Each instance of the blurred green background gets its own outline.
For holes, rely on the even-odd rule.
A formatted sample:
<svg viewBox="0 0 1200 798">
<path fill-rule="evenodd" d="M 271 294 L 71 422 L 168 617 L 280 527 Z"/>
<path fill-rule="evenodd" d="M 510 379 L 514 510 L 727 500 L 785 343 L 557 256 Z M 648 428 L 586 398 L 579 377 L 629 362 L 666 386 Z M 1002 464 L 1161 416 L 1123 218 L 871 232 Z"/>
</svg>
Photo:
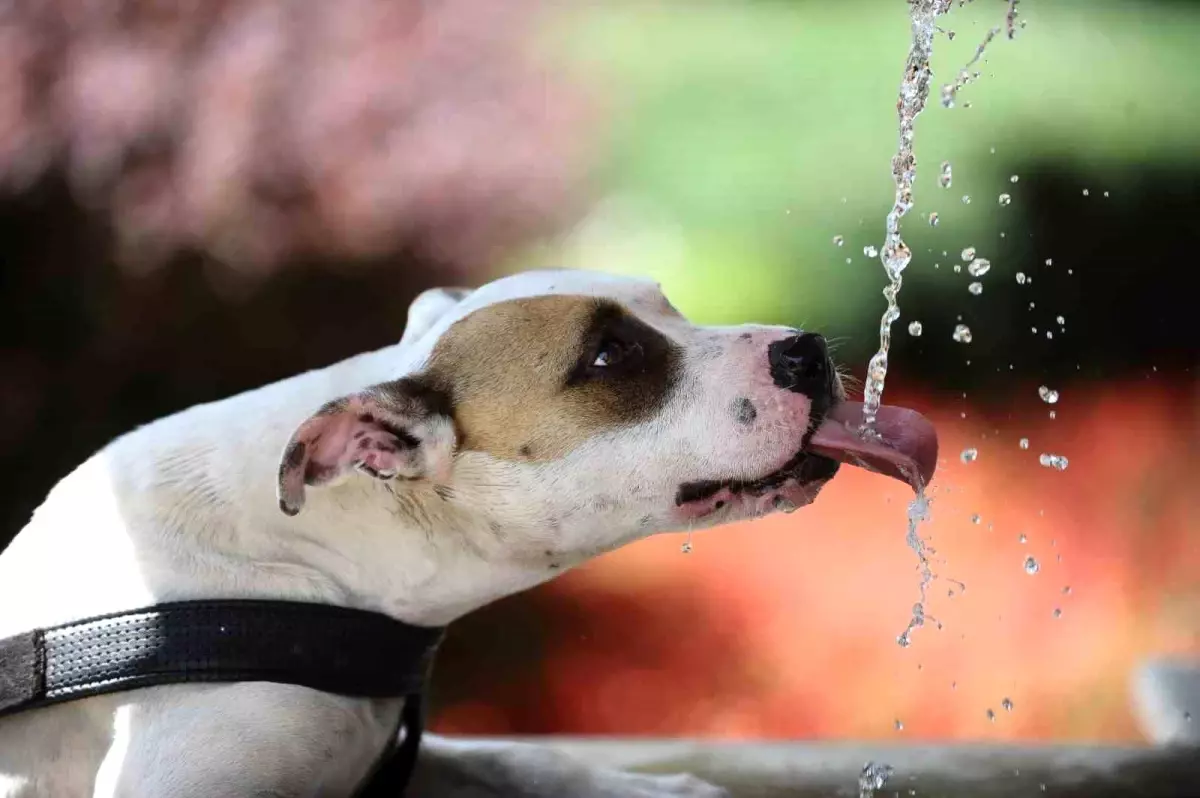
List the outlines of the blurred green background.
<svg viewBox="0 0 1200 798">
<path fill-rule="evenodd" d="M 508 264 L 513 270 L 535 260 L 657 276 L 681 308 L 706 322 L 731 323 L 750 318 L 793 324 L 797 319 L 849 340 L 843 351 L 861 363 L 873 349 L 871 319 L 881 312 L 882 267 L 863 247 L 880 246 L 892 192 L 890 161 L 897 145 L 896 95 L 908 41 L 907 4 L 882 0 L 856 2 L 634 3 L 594 7 L 550 28 L 545 47 L 571 64 L 584 84 L 594 86 L 616 112 L 598 168 L 599 205 L 569 243 L 535 259 L 523 251 Z M 941 323 L 928 331 L 943 344 L 949 339 L 949 311 L 983 317 L 990 327 L 977 348 L 1011 351 L 1018 326 L 1003 319 L 1018 310 L 1014 275 L 1020 270 L 1039 280 L 1047 258 L 1057 258 L 1060 270 L 1083 265 L 1080 279 L 1110 279 L 1120 257 L 1129 265 L 1153 253 L 1158 222 L 1174 223 L 1179 232 L 1196 229 L 1193 215 L 1159 195 L 1156 176 L 1186 173 L 1194 186 L 1200 154 L 1200 65 L 1193 46 L 1200 31 L 1200 5 L 1180 2 L 1088 2 L 1022 3 L 1023 26 L 1013 42 L 998 35 L 975 68 L 982 76 L 961 91 L 956 108 L 942 108 L 937 90 L 967 64 L 991 27 L 1002 23 L 1005 3 L 975 2 L 946 15 L 934 46 L 935 83 L 929 106 L 917 123 L 915 208 L 904 220 L 903 235 L 915 252 L 901 324 L 933 314 Z M 1149 218 L 1131 223 L 1131 239 L 1097 263 L 1083 263 L 1091 224 L 1116 213 Z M 968 245 L 996 266 L 978 299 L 967 296 L 968 275 L 951 270 Z M 1046 207 L 1049 182 L 1072 196 L 1053 211 Z M 936 181 L 945 160 L 953 166 L 953 187 L 944 190 Z M 1056 216 L 1063 236 L 1040 235 Z M 1077 309 L 1063 296 L 1054 315 Z M 1183 280 L 1188 270 L 1181 259 L 1174 266 Z M 927 224 L 930 211 L 940 217 L 937 229 Z M 1012 195 L 1011 205 L 999 206 L 1001 193 Z"/>
</svg>

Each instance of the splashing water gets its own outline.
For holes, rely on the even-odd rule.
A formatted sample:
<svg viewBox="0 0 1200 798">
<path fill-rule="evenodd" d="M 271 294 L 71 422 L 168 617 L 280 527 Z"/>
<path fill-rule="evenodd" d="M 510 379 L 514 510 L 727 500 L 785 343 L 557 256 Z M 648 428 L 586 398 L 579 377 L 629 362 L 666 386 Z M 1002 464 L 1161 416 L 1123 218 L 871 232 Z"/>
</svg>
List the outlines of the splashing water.
<svg viewBox="0 0 1200 798">
<path fill-rule="evenodd" d="M 886 382 L 892 325 L 900 316 L 898 301 L 904 271 L 912 260 L 912 251 L 900 236 L 901 220 L 913 206 L 913 190 L 917 164 L 914 152 L 915 121 L 927 104 L 932 78 L 931 58 L 938 17 L 949 11 L 953 0 L 909 0 L 911 40 L 896 105 L 899 125 L 898 150 L 891 163 L 895 191 L 893 205 L 885 220 L 885 238 L 880 256 L 888 281 L 883 291 L 887 304 L 880 323 L 880 342 L 878 350 L 869 362 L 864 389 L 863 420 L 859 434 L 878 438 L 874 428 Z M 901 647 L 910 645 L 912 631 L 926 622 L 925 604 L 928 587 L 934 576 L 929 560 L 934 551 L 918 534 L 919 523 L 928 520 L 929 506 L 924 484 L 913 481 L 917 494 L 908 507 L 908 529 L 906 541 L 917 555 L 921 577 L 919 587 L 920 595 L 907 626 L 896 640 Z M 968 270 L 974 278 L 982 277 L 991 266 L 987 260 L 970 257 L 964 252 L 964 260 L 969 260 Z M 952 334 L 953 341 L 969 345 L 973 336 L 965 324 L 957 324 Z M 1008 37 L 1013 39 L 1017 0 L 1008 0 L 1009 8 L 1005 20 Z M 947 189 L 952 185 L 952 166 L 948 161 L 941 164 L 938 184 Z M 982 57 L 984 49 L 1000 29 L 995 29 L 978 49 L 975 56 L 962 72 L 972 77 L 967 70 Z M 976 294 L 982 292 L 982 285 L 976 282 L 970 290 Z M 910 334 L 919 334 L 919 326 L 909 328 Z M 936 225 L 936 214 L 930 214 L 930 225 Z M 970 196 L 963 195 L 963 204 L 970 204 Z"/>
<path fill-rule="evenodd" d="M 909 506 L 907 511 L 908 527 L 906 543 L 917 555 L 920 575 L 919 592 L 919 600 L 913 605 L 911 617 L 905 629 L 897 638 L 897 644 L 906 648 L 911 644 L 911 635 L 913 630 L 924 625 L 928 617 L 925 611 L 928 587 L 934 577 L 929 557 L 937 553 L 917 534 L 920 523 L 929 520 L 929 501 L 922 486 Z"/>
<path fill-rule="evenodd" d="M 975 54 L 958 73 L 955 80 L 951 83 L 944 85 L 941 90 L 941 102 L 944 108 L 954 108 L 957 92 L 969 83 L 978 79 L 981 75 L 979 71 L 972 72 L 971 67 L 978 63 L 983 56 L 987 48 L 995 38 L 1002 31 L 1002 27 L 997 26 L 989 29 L 984 39 L 977 48 Z M 1015 36 L 1015 22 L 1017 15 L 1016 7 L 1020 0 L 1008 0 L 1009 6 L 1004 22 L 1003 28 L 1011 41 Z M 963 105 L 969 107 L 969 102 Z"/>
<path fill-rule="evenodd" d="M 900 316 L 897 300 L 902 283 L 902 273 L 911 261 L 912 253 L 900 236 L 900 220 L 913 205 L 913 185 L 916 173 L 916 160 L 913 152 L 915 121 L 926 105 L 932 76 L 930 61 L 937 17 L 949 9 L 952 0 L 910 0 L 911 45 L 906 62 L 897 105 L 899 121 L 899 150 L 892 160 L 892 173 L 895 186 L 894 204 L 886 219 L 884 244 L 881 257 L 889 282 L 883 292 L 888 304 L 880 323 L 880 347 L 869 363 L 864 393 L 863 432 L 872 432 L 882 397 L 887 372 L 892 323 Z M 949 167 L 943 164 L 943 174 L 948 177 Z"/>
<path fill-rule="evenodd" d="M 881 790 L 888 780 L 894 773 L 893 767 L 885 763 L 867 762 L 860 773 L 858 784 L 859 790 L 859 798 L 873 798 L 876 790 Z"/>
</svg>

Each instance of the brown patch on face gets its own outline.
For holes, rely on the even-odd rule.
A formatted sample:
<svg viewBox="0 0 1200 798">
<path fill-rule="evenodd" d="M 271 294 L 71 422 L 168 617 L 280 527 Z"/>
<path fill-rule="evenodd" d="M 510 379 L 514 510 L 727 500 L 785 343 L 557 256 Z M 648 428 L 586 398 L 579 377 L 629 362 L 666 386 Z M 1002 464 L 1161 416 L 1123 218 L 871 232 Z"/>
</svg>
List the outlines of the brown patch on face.
<svg viewBox="0 0 1200 798">
<path fill-rule="evenodd" d="M 588 297 L 554 295 L 507 301 L 479 309 L 453 324 L 435 345 L 423 380 L 450 395 L 460 438 L 459 449 L 484 451 L 502 459 L 548 460 L 561 457 L 595 434 L 646 420 L 661 411 L 676 382 L 681 353 L 671 341 L 612 301 Z"/>
</svg>

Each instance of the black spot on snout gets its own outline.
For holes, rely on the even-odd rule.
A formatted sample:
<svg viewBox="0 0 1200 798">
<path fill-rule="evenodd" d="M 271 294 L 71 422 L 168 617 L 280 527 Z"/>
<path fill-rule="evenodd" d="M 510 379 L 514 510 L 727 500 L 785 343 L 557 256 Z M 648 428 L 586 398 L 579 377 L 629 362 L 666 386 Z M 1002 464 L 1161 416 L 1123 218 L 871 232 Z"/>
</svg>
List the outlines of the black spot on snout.
<svg viewBox="0 0 1200 798">
<path fill-rule="evenodd" d="M 740 397 L 733 403 L 733 412 L 735 420 L 740 424 L 748 426 L 754 423 L 757 416 L 757 411 L 755 406 L 751 400 L 747 397 Z"/>
</svg>

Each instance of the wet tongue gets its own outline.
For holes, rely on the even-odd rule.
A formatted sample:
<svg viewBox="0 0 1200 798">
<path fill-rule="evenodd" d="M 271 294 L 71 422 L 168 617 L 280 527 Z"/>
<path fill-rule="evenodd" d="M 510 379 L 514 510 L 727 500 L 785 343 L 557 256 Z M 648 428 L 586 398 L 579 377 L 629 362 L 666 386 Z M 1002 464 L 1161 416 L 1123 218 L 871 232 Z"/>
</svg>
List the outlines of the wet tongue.
<svg viewBox="0 0 1200 798">
<path fill-rule="evenodd" d="M 862 422 L 863 403 L 843 401 L 829 411 L 821 425 L 811 437 L 807 450 L 851 465 L 863 467 L 903 481 L 915 487 L 928 485 L 935 471 L 938 451 L 937 433 L 931 422 L 915 411 L 902 407 L 884 406 L 879 408 L 874 429 L 880 435 L 878 440 L 863 438 L 858 431 Z"/>
</svg>

